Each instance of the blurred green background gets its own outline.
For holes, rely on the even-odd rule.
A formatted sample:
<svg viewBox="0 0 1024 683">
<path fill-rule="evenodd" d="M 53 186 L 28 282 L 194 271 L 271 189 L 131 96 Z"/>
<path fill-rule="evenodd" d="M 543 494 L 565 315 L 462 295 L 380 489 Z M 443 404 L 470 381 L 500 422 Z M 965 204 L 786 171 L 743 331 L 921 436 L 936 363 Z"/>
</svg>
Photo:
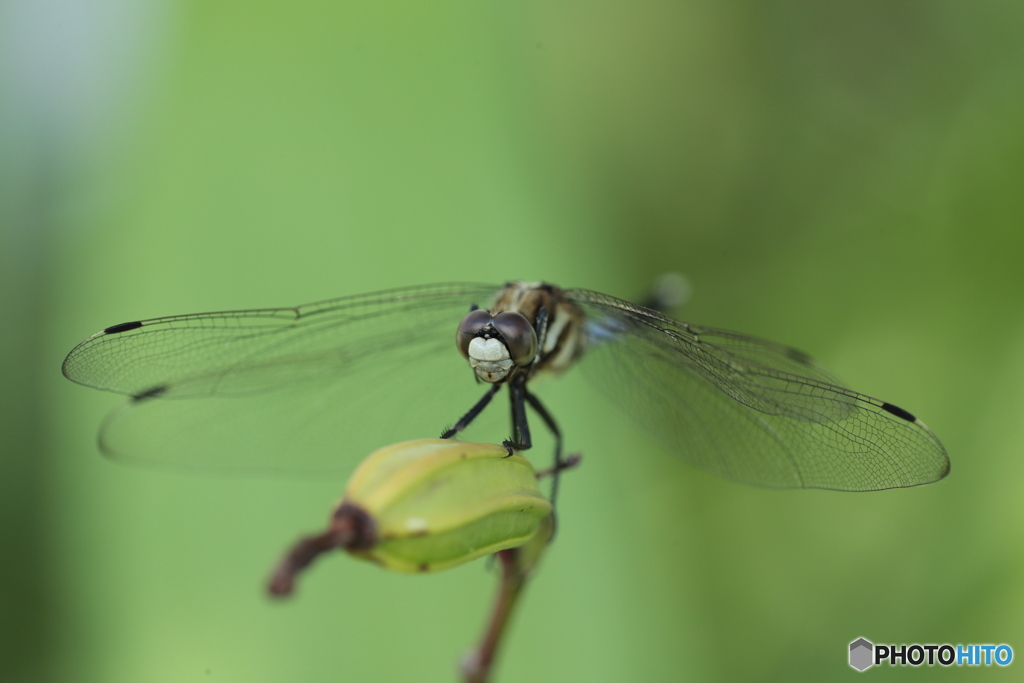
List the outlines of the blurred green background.
<svg viewBox="0 0 1024 683">
<path fill-rule="evenodd" d="M 102 417 L 122 399 L 72 385 L 59 374 L 62 357 L 81 339 L 113 322 L 193 311 L 287 305 L 401 285 L 447 280 L 541 279 L 636 298 L 661 271 L 682 271 L 695 287 L 684 318 L 783 341 L 813 353 L 854 387 L 911 409 L 944 440 L 953 462 L 950 478 L 928 487 L 868 494 L 766 491 L 719 480 L 659 452 L 570 377 L 539 390 L 586 463 L 564 481 L 561 534 L 517 615 L 497 669 L 499 681 L 834 680 L 857 675 L 846 663 L 848 643 L 860 636 L 882 643 L 1009 643 L 1024 657 L 1024 457 L 1024 230 L 1024 4 L 1015 1 L 713 2 L 340 3 L 63 1 L 0 3 L 0 281 L 2 288 L 0 679 L 14 681 L 445 681 L 478 635 L 496 578 L 481 561 L 434 577 L 402 577 L 335 555 L 314 566 L 292 602 L 272 603 L 260 591 L 271 565 L 297 534 L 320 528 L 343 482 L 189 476 L 122 467 L 101 457 L 93 440 Z M 871 677 L 1013 676 L 1012 670 L 878 669 Z"/>
</svg>

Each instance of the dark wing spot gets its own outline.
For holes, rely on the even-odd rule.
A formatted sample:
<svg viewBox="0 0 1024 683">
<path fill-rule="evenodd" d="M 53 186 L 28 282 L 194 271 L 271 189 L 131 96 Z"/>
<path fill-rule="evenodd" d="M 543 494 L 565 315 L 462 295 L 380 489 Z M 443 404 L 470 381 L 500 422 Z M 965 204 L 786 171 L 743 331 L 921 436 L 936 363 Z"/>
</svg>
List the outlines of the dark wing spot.
<svg viewBox="0 0 1024 683">
<path fill-rule="evenodd" d="M 123 323 L 111 326 L 102 330 L 106 334 L 116 334 L 136 329 L 143 327 L 142 322 L 135 321 L 131 322 Z"/>
<path fill-rule="evenodd" d="M 916 417 L 909 412 L 901 408 L 890 403 L 883 403 L 882 409 L 896 416 L 909 422 L 916 422 Z"/>
<path fill-rule="evenodd" d="M 158 385 L 131 397 L 133 401 L 137 402 L 148 399 L 158 397 L 163 394 L 169 389 L 169 385 Z"/>
</svg>

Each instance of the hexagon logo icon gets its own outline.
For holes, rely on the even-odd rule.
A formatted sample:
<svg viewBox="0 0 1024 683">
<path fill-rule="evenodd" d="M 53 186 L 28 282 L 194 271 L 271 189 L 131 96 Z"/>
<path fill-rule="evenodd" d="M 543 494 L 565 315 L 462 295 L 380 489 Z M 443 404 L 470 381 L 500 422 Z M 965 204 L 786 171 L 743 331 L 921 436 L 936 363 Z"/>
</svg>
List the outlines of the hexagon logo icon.
<svg viewBox="0 0 1024 683">
<path fill-rule="evenodd" d="M 869 641 L 863 638 L 859 638 L 849 644 L 849 665 L 859 671 L 863 671 L 873 665 L 873 644 Z"/>
</svg>

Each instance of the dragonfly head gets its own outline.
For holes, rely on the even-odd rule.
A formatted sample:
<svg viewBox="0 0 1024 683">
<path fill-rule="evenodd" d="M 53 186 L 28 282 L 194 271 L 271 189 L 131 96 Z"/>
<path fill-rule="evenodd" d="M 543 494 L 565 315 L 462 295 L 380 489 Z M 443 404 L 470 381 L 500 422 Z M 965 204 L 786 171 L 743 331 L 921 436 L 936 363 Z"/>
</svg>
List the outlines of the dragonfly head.
<svg viewBox="0 0 1024 683">
<path fill-rule="evenodd" d="M 521 313 L 505 311 L 494 314 L 478 308 L 465 316 L 459 325 L 456 339 L 459 350 L 469 363 L 480 380 L 490 383 L 498 383 L 508 379 L 516 368 L 528 365 L 535 359 L 538 344 L 536 332 L 528 320 Z"/>
</svg>

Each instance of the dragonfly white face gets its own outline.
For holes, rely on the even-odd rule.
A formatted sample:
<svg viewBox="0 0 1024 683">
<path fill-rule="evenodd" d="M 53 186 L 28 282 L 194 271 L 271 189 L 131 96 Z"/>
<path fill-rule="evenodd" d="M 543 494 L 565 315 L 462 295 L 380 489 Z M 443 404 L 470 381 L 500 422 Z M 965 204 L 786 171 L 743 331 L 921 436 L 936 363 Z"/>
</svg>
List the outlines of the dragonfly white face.
<svg viewBox="0 0 1024 683">
<path fill-rule="evenodd" d="M 566 300 L 561 290 L 546 283 L 513 282 L 505 285 L 498 293 L 488 309 L 475 309 L 464 317 L 457 331 L 457 346 L 480 380 L 494 384 L 504 382 L 523 372 L 549 371 L 558 372 L 568 367 L 583 350 L 583 316 L 580 310 Z"/>
</svg>

